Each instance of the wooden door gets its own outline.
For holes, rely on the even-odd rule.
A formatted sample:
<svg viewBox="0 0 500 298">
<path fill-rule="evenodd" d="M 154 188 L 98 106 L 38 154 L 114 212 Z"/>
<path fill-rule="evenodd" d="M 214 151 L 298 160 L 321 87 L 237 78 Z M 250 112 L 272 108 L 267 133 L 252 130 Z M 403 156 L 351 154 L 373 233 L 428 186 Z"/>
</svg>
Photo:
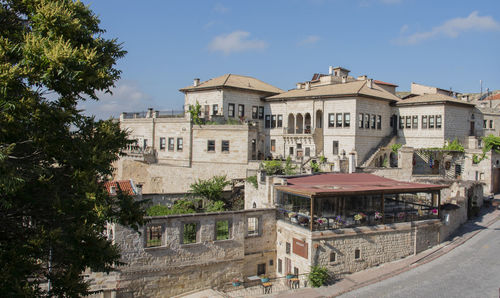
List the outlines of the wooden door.
<svg viewBox="0 0 500 298">
<path fill-rule="evenodd" d="M 291 264 L 291 259 L 290 259 L 286 257 L 285 258 L 285 274 L 291 274 L 292 267 Z"/>
</svg>

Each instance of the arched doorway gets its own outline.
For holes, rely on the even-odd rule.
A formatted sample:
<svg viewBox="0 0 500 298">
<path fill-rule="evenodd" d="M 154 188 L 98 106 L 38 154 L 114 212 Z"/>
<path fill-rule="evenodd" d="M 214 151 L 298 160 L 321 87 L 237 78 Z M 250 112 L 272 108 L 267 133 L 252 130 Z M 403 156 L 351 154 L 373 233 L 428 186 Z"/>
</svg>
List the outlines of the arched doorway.
<svg viewBox="0 0 500 298">
<path fill-rule="evenodd" d="M 290 134 L 294 134 L 295 130 L 295 119 L 294 115 L 290 113 L 288 117 L 288 127 L 287 132 Z"/>
<path fill-rule="evenodd" d="M 306 113 L 305 116 L 305 129 L 304 133 L 309 134 L 311 133 L 311 115 L 308 113 Z"/>
<path fill-rule="evenodd" d="M 303 127 L 304 123 L 302 114 L 298 113 L 296 117 L 296 133 L 298 134 L 302 134 L 303 132 Z"/>
<path fill-rule="evenodd" d="M 316 115 L 316 128 L 322 128 L 322 112 L 321 110 L 317 110 Z"/>
</svg>

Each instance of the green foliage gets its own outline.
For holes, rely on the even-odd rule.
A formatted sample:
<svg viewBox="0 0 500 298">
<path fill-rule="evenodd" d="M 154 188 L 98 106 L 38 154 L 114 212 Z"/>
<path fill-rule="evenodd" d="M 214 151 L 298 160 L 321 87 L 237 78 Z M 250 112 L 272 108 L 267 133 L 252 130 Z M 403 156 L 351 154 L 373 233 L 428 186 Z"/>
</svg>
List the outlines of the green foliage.
<svg viewBox="0 0 500 298">
<path fill-rule="evenodd" d="M 286 175 L 292 175 L 296 174 L 296 165 L 295 167 L 292 163 L 291 157 L 289 156 L 288 156 L 285 162 L 285 164 L 283 168 L 283 173 Z"/>
<path fill-rule="evenodd" d="M 257 176 L 255 175 L 251 176 L 250 176 L 246 178 L 246 181 L 252 184 L 257 190 L 258 186 Z"/>
<path fill-rule="evenodd" d="M 482 160 L 486 158 L 486 154 L 492 150 L 493 150 L 497 153 L 500 153 L 500 137 L 495 136 L 491 134 L 487 136 L 482 138 L 483 142 L 482 154 L 479 156 L 475 154 L 473 154 L 472 159 L 473 159 L 473 163 L 476 164 L 480 163 Z"/>
<path fill-rule="evenodd" d="M 312 170 L 312 172 L 317 173 L 315 172 L 319 172 L 321 171 L 318 163 L 317 163 L 313 161 L 311 161 L 310 164 L 310 166 Z"/>
<path fill-rule="evenodd" d="M 403 145 L 399 143 L 396 143 L 392 145 L 391 148 L 392 152 L 396 154 L 397 154 L 399 150 Z"/>
<path fill-rule="evenodd" d="M 225 203 L 222 201 L 217 201 L 213 202 L 210 202 L 206 205 L 205 210 L 207 212 L 215 212 L 226 211 L 225 207 Z"/>
<path fill-rule="evenodd" d="M 149 216 L 161 216 L 168 215 L 181 214 L 196 213 L 195 208 L 193 202 L 186 200 L 177 200 L 171 208 L 167 207 L 168 206 L 158 205 L 152 206 L 145 212 Z"/>
<path fill-rule="evenodd" d="M 326 267 L 316 266 L 312 266 L 308 277 L 312 287 L 319 287 L 325 285 L 325 284 L 329 277 L 328 271 Z"/>
<path fill-rule="evenodd" d="M 266 174 L 270 176 L 283 173 L 283 166 L 281 161 L 279 160 L 266 160 L 261 163 L 262 170 L 263 169 L 266 173 Z"/>
<path fill-rule="evenodd" d="M 384 167 L 388 167 L 389 161 L 387 157 L 385 158 L 384 159 L 382 165 Z"/>
<path fill-rule="evenodd" d="M 230 181 L 226 180 L 226 175 L 222 176 L 215 176 L 211 178 L 206 180 L 200 179 L 194 183 L 190 185 L 190 193 L 195 196 L 199 196 L 209 201 L 213 202 L 223 200 L 222 195 L 225 187 L 231 185 Z"/>
<path fill-rule="evenodd" d="M 465 152 L 465 150 L 463 146 L 462 146 L 458 140 L 459 139 L 454 139 L 453 141 L 448 143 L 448 145 L 443 146 L 443 149 L 449 151 L 454 151 Z"/>
<path fill-rule="evenodd" d="M 319 163 L 321 164 L 325 164 L 326 162 L 326 157 L 322 155 L 322 156 L 319 157 Z"/>
<path fill-rule="evenodd" d="M 88 285 L 84 283 L 81 273 L 88 268 L 94 271 L 111 271 L 120 261 L 119 249 L 103 235 L 106 222 L 116 222 L 136 229 L 144 223 L 141 203 L 119 191 L 116 196 L 110 196 L 102 185 L 113 172 L 112 163 L 116 161 L 122 148 L 128 146 L 127 134 L 113 121 L 99 121 L 81 114 L 77 105 L 85 100 L 97 100 L 100 92 L 108 92 L 121 75 L 115 67 L 116 60 L 126 55 L 118 41 L 103 37 L 104 30 L 99 27 L 100 21 L 86 5 L 79 1 L 7 0 L 0 5 L 0 220 L 0 293 L 6 297 L 54 296 L 65 297 L 78 297 L 86 294 Z M 52 293 L 46 293 L 38 284 L 50 277 Z M 51 254 L 52 269 L 50 276 L 46 267 Z"/>
<path fill-rule="evenodd" d="M 189 105 L 189 110 L 188 110 L 191 116 L 192 122 L 197 125 L 201 125 L 203 123 L 200 117 L 201 113 L 201 105 L 200 105 L 197 100 L 196 103 L 193 107 L 193 105 Z"/>
</svg>

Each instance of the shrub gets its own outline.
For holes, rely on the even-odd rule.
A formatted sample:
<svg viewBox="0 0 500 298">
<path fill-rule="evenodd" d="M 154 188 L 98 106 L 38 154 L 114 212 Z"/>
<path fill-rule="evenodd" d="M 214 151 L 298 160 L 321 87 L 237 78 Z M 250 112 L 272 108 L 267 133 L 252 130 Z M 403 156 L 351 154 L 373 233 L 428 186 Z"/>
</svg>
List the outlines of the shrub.
<svg viewBox="0 0 500 298">
<path fill-rule="evenodd" d="M 402 146 L 402 144 L 398 143 L 394 144 L 391 147 L 391 149 L 393 153 L 397 154 L 399 150 Z"/>
<path fill-rule="evenodd" d="M 326 267 L 316 266 L 312 266 L 308 277 L 312 287 L 319 287 L 325 284 L 329 277 L 328 271 Z"/>
<path fill-rule="evenodd" d="M 313 172 L 319 172 L 321 171 L 319 165 L 319 164 L 314 161 L 311 161 L 310 164 L 312 171 Z"/>
<path fill-rule="evenodd" d="M 258 188 L 258 184 L 257 177 L 256 175 L 252 176 L 247 177 L 246 181 L 252 184 L 256 189 Z"/>
<path fill-rule="evenodd" d="M 213 202 L 209 202 L 205 208 L 206 212 L 214 212 L 225 211 L 226 209 L 224 208 L 225 204 L 223 201 L 217 201 Z"/>
<path fill-rule="evenodd" d="M 277 174 L 281 174 L 283 171 L 283 166 L 281 161 L 279 160 L 265 160 L 267 161 L 263 161 L 261 165 L 266 174 L 271 176 Z"/>
<path fill-rule="evenodd" d="M 177 200 L 171 208 L 161 205 L 156 205 L 149 208 L 145 213 L 149 216 L 159 216 L 179 214 L 183 214 L 194 213 L 196 212 L 194 206 L 193 202 L 186 200 Z"/>
</svg>

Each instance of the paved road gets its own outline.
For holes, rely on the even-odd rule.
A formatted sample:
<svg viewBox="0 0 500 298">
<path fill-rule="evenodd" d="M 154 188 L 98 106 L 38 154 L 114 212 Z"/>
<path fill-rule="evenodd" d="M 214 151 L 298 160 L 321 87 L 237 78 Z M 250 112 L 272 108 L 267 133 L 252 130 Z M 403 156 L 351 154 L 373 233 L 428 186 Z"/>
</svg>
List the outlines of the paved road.
<svg viewBox="0 0 500 298">
<path fill-rule="evenodd" d="M 394 277 L 359 289 L 340 296 L 345 298 L 350 297 L 423 297 L 427 298 L 436 297 L 500 297 L 500 221 L 497 221 L 465 243 L 437 259 Z"/>
</svg>

